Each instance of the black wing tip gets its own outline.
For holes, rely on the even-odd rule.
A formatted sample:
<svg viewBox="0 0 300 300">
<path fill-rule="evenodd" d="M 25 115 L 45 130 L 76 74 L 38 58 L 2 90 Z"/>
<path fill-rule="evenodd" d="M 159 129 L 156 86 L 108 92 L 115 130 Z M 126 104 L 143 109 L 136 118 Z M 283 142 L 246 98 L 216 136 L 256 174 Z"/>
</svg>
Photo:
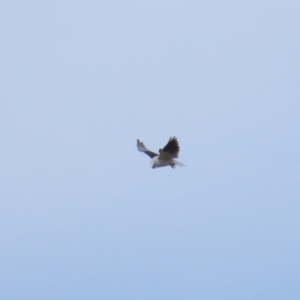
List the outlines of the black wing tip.
<svg viewBox="0 0 300 300">
<path fill-rule="evenodd" d="M 174 136 L 169 138 L 171 139 L 169 141 L 171 142 L 175 142 L 179 147 L 179 143 L 177 137 Z"/>
<path fill-rule="evenodd" d="M 173 141 L 178 143 L 178 140 L 176 136 L 171 136 L 168 142 L 173 142 Z"/>
</svg>

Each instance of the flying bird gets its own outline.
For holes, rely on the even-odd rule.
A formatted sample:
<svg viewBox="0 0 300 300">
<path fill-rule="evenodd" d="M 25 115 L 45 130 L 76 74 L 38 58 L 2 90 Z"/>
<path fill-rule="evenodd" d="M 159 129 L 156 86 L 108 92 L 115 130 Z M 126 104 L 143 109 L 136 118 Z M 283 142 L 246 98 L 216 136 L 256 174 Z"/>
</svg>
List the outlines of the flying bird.
<svg viewBox="0 0 300 300">
<path fill-rule="evenodd" d="M 146 148 L 144 144 L 138 139 L 137 142 L 137 147 L 138 151 L 143 152 L 147 155 L 152 159 L 150 164 L 153 169 L 159 167 L 170 166 L 174 169 L 176 165 L 181 166 L 186 166 L 173 158 L 178 158 L 178 156 L 180 149 L 178 141 L 176 137 L 171 137 L 165 147 L 161 149 L 159 149 L 159 154 L 153 152 Z"/>
</svg>

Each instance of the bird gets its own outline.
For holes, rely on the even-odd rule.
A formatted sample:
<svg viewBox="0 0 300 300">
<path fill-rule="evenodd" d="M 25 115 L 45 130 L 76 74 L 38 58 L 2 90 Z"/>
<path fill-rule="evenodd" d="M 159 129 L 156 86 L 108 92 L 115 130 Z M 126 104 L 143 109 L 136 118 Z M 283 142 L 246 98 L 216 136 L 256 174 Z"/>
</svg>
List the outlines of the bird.
<svg viewBox="0 0 300 300">
<path fill-rule="evenodd" d="M 146 148 L 144 144 L 138 138 L 137 141 L 137 147 L 138 151 L 143 152 L 147 155 L 152 159 L 150 163 L 150 164 L 153 169 L 156 168 L 161 167 L 170 166 L 174 169 L 176 165 L 181 166 L 186 166 L 173 158 L 178 158 L 178 154 L 180 150 L 179 144 L 177 139 L 174 135 L 174 137 L 170 137 L 170 138 L 167 144 L 166 144 L 164 148 L 160 149 L 159 150 L 159 154 L 153 152 Z"/>
</svg>

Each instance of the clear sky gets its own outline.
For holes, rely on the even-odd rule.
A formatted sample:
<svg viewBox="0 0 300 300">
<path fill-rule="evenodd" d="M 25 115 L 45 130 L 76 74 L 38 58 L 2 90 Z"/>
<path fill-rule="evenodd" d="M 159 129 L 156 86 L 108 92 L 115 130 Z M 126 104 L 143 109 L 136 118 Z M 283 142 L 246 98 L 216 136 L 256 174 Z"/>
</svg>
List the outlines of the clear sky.
<svg viewBox="0 0 300 300">
<path fill-rule="evenodd" d="M 5 300 L 26 299 L 104 299 L 157 300 L 161 299 L 300 300 L 300 138 L 300 1 L 154 1 L 62 1 L 0 1 L 0 140 L 0 298 Z M 136 150 L 136 138 L 141 139 L 149 149 L 156 151 L 165 145 L 170 136 L 177 136 L 181 146 L 180 160 L 188 167 L 150 169 L 148 157 Z"/>
</svg>

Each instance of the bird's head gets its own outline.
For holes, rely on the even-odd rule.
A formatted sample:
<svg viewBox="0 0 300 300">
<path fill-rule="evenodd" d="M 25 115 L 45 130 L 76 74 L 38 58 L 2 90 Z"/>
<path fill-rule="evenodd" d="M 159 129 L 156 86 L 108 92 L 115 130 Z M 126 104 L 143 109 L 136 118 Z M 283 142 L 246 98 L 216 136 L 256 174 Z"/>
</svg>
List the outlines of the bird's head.
<svg viewBox="0 0 300 300">
<path fill-rule="evenodd" d="M 157 167 L 157 157 L 155 157 L 151 160 L 150 165 L 153 169 Z"/>
</svg>

